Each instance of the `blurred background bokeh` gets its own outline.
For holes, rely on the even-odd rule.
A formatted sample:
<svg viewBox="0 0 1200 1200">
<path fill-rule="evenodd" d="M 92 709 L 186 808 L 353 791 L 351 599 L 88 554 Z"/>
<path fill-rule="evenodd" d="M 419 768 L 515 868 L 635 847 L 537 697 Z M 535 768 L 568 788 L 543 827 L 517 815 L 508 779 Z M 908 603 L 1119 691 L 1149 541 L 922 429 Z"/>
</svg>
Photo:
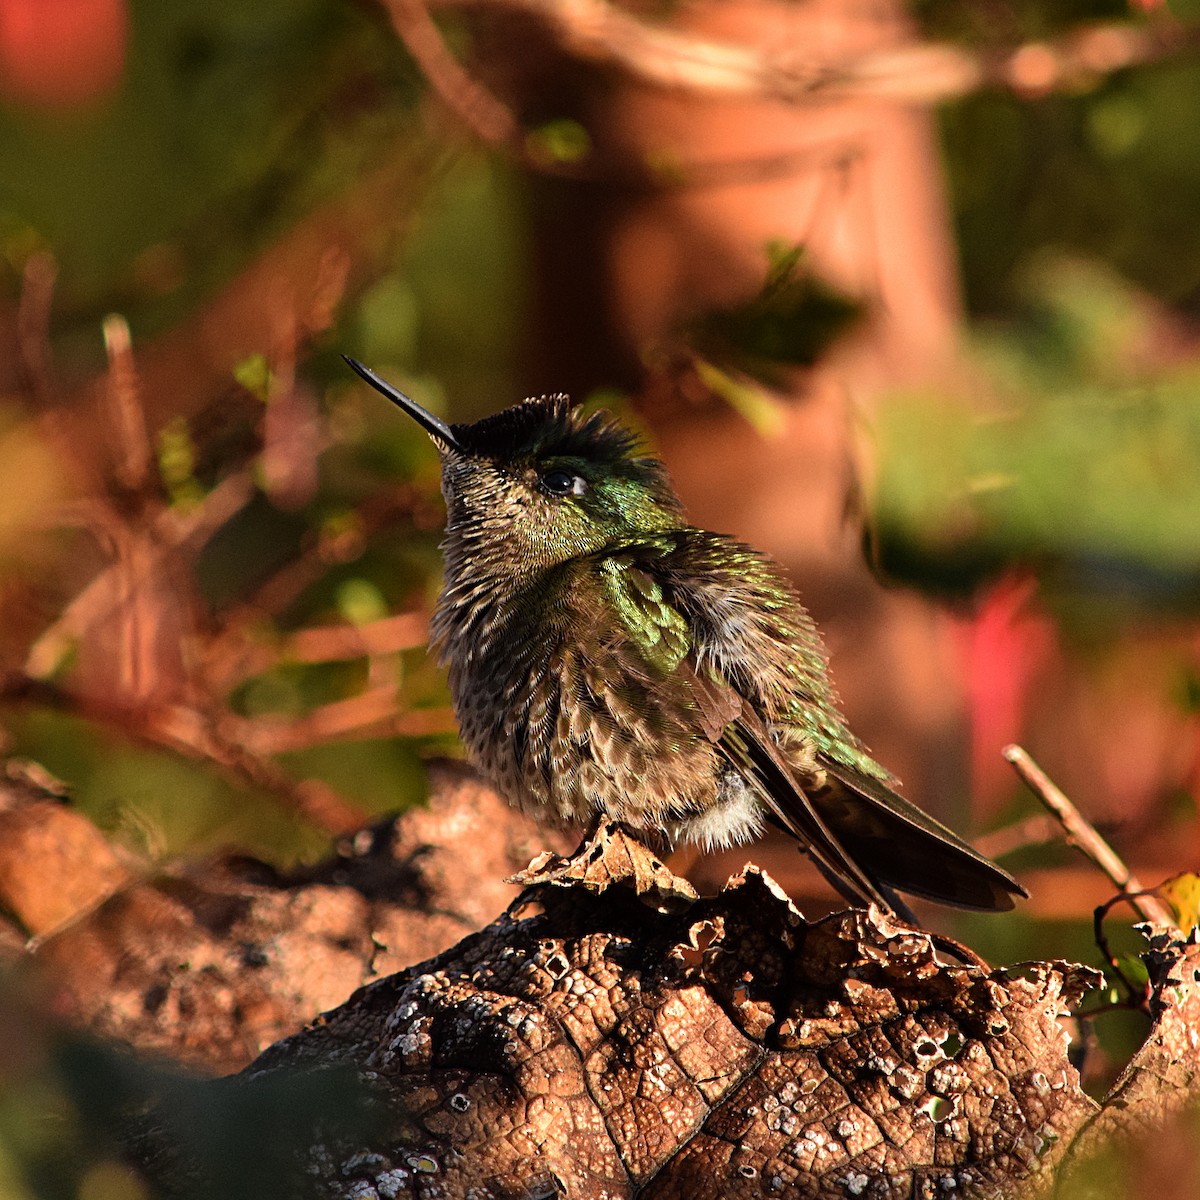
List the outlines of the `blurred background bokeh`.
<svg viewBox="0 0 1200 1200">
<path fill-rule="evenodd" d="M 1192 0 L 728 0 L 560 4 L 534 0 L 0 0 L 0 737 L 5 758 L 46 770 L 114 845 L 150 864 L 231 847 L 282 866 L 321 857 L 336 834 L 423 797 L 422 756 L 456 751 L 444 680 L 424 652 L 425 618 L 439 582 L 437 460 L 423 434 L 355 380 L 339 357 L 351 353 L 449 419 L 471 419 L 530 394 L 561 390 L 602 403 L 636 424 L 668 464 L 694 522 L 748 540 L 782 560 L 823 628 L 850 722 L 916 800 L 1005 858 L 1034 894 L 1019 916 L 957 925 L 989 957 L 1094 956 L 1090 913 L 1114 888 L 1068 849 L 1000 755 L 1021 741 L 1149 884 L 1196 864 L 1200 836 L 1200 6 Z M 823 891 L 789 848 L 750 851 L 819 911 Z M 711 887 L 750 855 L 745 850 L 691 867 Z"/>
</svg>

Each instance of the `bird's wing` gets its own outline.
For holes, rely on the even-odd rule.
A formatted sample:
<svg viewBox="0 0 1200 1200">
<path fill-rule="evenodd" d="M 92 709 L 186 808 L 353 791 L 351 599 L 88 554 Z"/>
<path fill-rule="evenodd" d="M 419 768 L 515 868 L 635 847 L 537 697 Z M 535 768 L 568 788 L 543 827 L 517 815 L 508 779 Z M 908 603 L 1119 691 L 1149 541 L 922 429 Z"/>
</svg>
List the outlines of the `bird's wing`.
<svg viewBox="0 0 1200 1200">
<path fill-rule="evenodd" d="M 823 650 L 808 616 L 769 562 L 747 548 L 695 531 L 681 531 L 673 541 L 652 543 L 627 565 L 623 578 L 639 580 L 633 590 L 650 592 L 657 604 L 686 623 L 688 649 L 671 664 L 673 673 L 686 676 L 705 731 L 723 757 L 754 785 L 775 821 L 799 840 L 822 871 L 852 901 L 900 909 L 891 888 L 958 906 L 988 910 L 1011 909 L 1014 896 L 1027 894 L 1011 876 L 972 849 L 953 832 L 893 791 L 889 778 L 845 726 L 826 675 Z M 800 774 L 781 751 L 767 724 L 793 726 L 812 751 L 811 767 Z"/>
<path fill-rule="evenodd" d="M 1016 897 L 1028 897 L 1028 892 L 1012 877 L 923 810 L 910 803 L 882 781 L 824 756 L 818 756 L 818 763 L 828 778 L 827 786 L 814 794 L 812 801 L 845 842 L 863 869 L 900 891 L 958 907 L 987 911 L 1001 911 L 1013 908 Z"/>
<path fill-rule="evenodd" d="M 753 703 L 717 666 L 713 656 L 699 649 L 685 591 L 664 576 L 662 542 L 606 556 L 598 563 L 607 601 L 625 635 L 636 647 L 650 677 L 647 684 L 667 687 L 677 704 L 682 696 L 691 710 L 690 723 L 700 728 L 722 757 L 756 788 L 764 805 L 779 825 L 797 838 L 824 873 L 851 901 L 864 904 L 872 901 L 886 908 L 897 908 L 896 900 L 861 868 L 811 802 L 769 734 Z M 739 660 L 752 652 L 752 647 L 735 647 Z"/>
<path fill-rule="evenodd" d="M 899 909 L 895 897 L 863 868 L 824 817 L 782 757 L 762 724 L 749 713 L 744 713 L 723 730 L 716 744 L 722 756 L 746 778 L 754 783 L 763 802 L 777 824 L 797 839 L 808 855 L 832 884 L 853 903 L 865 904 L 873 902 L 885 909 Z"/>
</svg>

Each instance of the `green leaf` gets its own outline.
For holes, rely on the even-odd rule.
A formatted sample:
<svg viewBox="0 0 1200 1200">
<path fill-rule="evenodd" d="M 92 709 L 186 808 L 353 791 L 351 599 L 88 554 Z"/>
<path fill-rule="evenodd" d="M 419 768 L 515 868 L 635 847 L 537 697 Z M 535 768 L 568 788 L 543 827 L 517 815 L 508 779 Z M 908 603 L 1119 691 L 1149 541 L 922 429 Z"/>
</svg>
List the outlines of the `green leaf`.
<svg viewBox="0 0 1200 1200">
<path fill-rule="evenodd" d="M 272 375 L 267 358 L 262 352 L 256 352 L 236 364 L 233 369 L 233 376 L 238 383 L 262 402 L 267 403 L 270 396 L 272 381 Z"/>
<path fill-rule="evenodd" d="M 387 603 L 379 589 L 368 580 L 361 578 L 351 578 L 342 582 L 337 589 L 337 604 L 339 612 L 346 620 L 355 625 L 363 625 L 386 617 L 389 611 Z"/>
<path fill-rule="evenodd" d="M 560 118 L 546 123 L 528 133 L 526 137 L 527 149 L 536 161 L 568 164 L 578 162 L 585 158 L 592 151 L 592 140 L 584 126 L 572 119 Z"/>
<path fill-rule="evenodd" d="M 761 436 L 770 440 L 782 436 L 786 420 L 786 411 L 782 402 L 754 382 L 737 378 L 705 359 L 697 358 L 693 365 L 701 381 L 744 417 Z"/>
<path fill-rule="evenodd" d="M 1145 987 L 1149 982 L 1148 970 L 1140 954 L 1120 954 L 1115 959 L 1122 973 L 1133 987 Z"/>
<path fill-rule="evenodd" d="M 708 361 L 721 363 L 768 383 L 778 383 L 782 368 L 813 366 L 862 314 L 861 305 L 833 288 L 805 267 L 803 246 L 773 243 L 767 247 L 768 270 L 761 290 L 742 304 L 712 310 L 695 320 L 685 337 Z"/>
<path fill-rule="evenodd" d="M 158 460 L 160 476 L 173 504 L 183 508 L 194 508 L 203 499 L 203 492 L 195 476 L 195 447 L 185 418 L 175 417 L 162 428 L 158 435 Z"/>
</svg>

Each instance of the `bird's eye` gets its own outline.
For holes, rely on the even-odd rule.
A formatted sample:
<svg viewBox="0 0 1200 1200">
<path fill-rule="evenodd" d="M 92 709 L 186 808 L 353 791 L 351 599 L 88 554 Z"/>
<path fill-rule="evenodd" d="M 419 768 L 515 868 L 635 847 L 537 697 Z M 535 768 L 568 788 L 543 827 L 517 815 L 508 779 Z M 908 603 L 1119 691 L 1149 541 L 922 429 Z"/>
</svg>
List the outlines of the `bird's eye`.
<svg viewBox="0 0 1200 1200">
<path fill-rule="evenodd" d="M 562 469 L 552 469 L 542 473 L 540 481 L 543 488 L 549 495 L 559 497 L 573 494 L 580 495 L 586 490 L 586 483 L 581 477 Z"/>
</svg>

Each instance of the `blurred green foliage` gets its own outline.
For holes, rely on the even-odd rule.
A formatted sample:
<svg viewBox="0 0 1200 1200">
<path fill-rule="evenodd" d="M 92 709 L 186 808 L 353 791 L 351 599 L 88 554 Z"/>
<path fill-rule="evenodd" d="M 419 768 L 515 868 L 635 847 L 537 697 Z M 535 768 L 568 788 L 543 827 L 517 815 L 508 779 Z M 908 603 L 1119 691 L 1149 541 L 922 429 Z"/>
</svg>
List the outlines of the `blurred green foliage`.
<svg viewBox="0 0 1200 1200">
<path fill-rule="evenodd" d="M 751 378 L 779 387 L 783 385 L 787 367 L 812 367 L 863 313 L 861 305 L 828 285 L 805 267 L 803 245 L 771 244 L 767 249 L 766 277 L 760 291 L 741 304 L 712 310 L 697 318 L 688 332 L 688 341 L 705 357 L 727 363 Z"/>
<path fill-rule="evenodd" d="M 1047 256 L 1039 259 L 1019 279 L 1021 306 L 1007 322 L 978 329 L 973 345 L 980 393 L 973 397 L 923 395 L 897 398 L 883 410 L 879 432 L 881 459 L 876 514 L 881 566 L 893 575 L 965 595 L 1016 564 L 1035 568 L 1053 592 L 1073 593 L 1131 611 L 1150 607 L 1195 613 L 1200 605 L 1200 369 L 1192 362 L 1165 364 L 1144 355 L 1153 331 L 1148 305 L 1109 271 L 1079 261 Z"/>
<path fill-rule="evenodd" d="M 105 312 L 120 307 L 138 336 L 161 330 L 193 309 L 199 300 L 317 203 L 338 191 L 404 136 L 416 136 L 417 79 L 379 15 L 367 6 L 323 0 L 264 0 L 249 6 L 234 0 L 139 0 L 131 5 L 132 36 L 123 82 L 108 102 L 83 113 L 53 116 L 0 106 L 0 286 L 37 246 L 51 247 L 59 268 L 56 308 L 61 346 L 70 345 L 69 333 L 88 345 L 93 362 L 99 362 L 98 322 Z"/>
<path fill-rule="evenodd" d="M 494 410 L 512 396 L 531 289 L 531 250 L 522 177 L 511 165 L 478 151 L 463 151 L 443 167 L 424 200 L 420 219 L 390 268 L 346 316 L 345 337 L 335 345 L 338 355 L 322 362 L 340 382 L 346 370 L 339 353 L 349 353 L 391 378 L 399 378 L 415 400 L 445 414 L 452 396 L 455 419 L 470 419 Z M 393 440 L 409 440 L 420 446 L 428 463 L 436 458 L 425 437 L 378 404 L 379 421 Z"/>
<path fill-rule="evenodd" d="M 1191 314 L 1200 309 L 1200 231 L 1195 220 L 1195 199 L 1200 190 L 1200 66 L 1170 62 L 1115 76 L 1084 95 L 1056 95 L 1032 102 L 996 95 L 979 95 L 944 111 L 943 126 L 968 302 L 977 314 L 1002 314 L 1019 301 L 1015 283 L 1026 256 L 1043 247 L 1058 247 L 1106 261 L 1127 278 Z"/>
<path fill-rule="evenodd" d="M 1001 315 L 1020 303 L 1020 274 L 1029 255 L 1051 247 L 1104 261 L 1129 280 L 1190 314 L 1200 310 L 1200 225 L 1194 220 L 1200 183 L 1200 66 L 1185 57 L 1094 77 L 1067 91 L 1034 98 L 985 91 L 942 108 L 941 122 L 967 301 L 974 314 Z M 919 0 L 915 10 L 930 36 L 953 38 L 981 51 L 1062 35 L 1080 23 L 1128 19 L 1133 6 L 1120 0 L 1022 0 L 990 5 L 970 0 Z M 1171 0 L 1157 20 L 1200 21 L 1200 6 L 1192 0 Z"/>
</svg>

